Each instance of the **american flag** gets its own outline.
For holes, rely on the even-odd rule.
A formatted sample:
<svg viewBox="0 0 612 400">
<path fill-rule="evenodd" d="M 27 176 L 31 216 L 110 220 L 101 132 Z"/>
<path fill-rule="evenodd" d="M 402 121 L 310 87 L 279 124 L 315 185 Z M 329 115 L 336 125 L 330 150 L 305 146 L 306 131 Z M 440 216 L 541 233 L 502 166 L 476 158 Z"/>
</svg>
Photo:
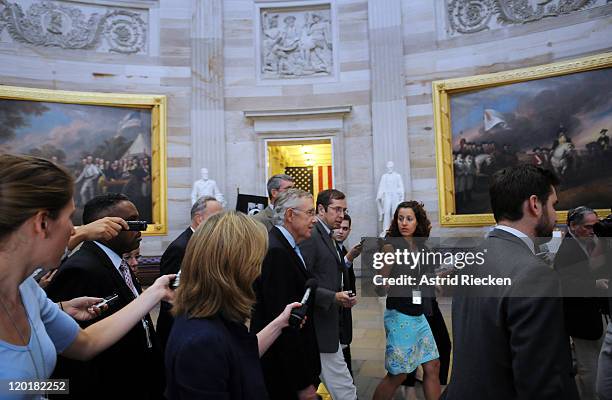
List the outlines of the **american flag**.
<svg viewBox="0 0 612 400">
<path fill-rule="evenodd" d="M 313 167 L 286 167 L 284 172 L 294 178 L 295 182 L 295 187 L 306 191 L 313 194 Z"/>
<path fill-rule="evenodd" d="M 295 183 L 296 187 L 312 193 L 315 198 L 320 191 L 333 188 L 333 179 L 332 166 L 319 165 L 312 167 L 285 167 L 285 173 L 291 176 L 295 179 Z"/>
</svg>

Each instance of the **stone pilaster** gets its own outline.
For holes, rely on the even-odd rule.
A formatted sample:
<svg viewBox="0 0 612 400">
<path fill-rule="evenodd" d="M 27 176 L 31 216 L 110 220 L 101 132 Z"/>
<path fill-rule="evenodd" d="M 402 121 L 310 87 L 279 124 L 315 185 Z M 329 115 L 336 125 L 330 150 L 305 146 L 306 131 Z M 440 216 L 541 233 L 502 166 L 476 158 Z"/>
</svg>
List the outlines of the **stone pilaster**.
<svg viewBox="0 0 612 400">
<path fill-rule="evenodd" d="M 370 45 L 370 64 L 371 72 L 373 155 L 376 189 L 381 176 L 385 171 L 386 161 L 393 161 L 395 165 L 395 170 L 402 175 L 406 196 L 410 196 L 411 189 L 410 156 L 409 149 L 406 105 L 404 96 L 402 28 L 401 7 L 400 0 L 377 0 L 368 2 L 368 18 Z"/>
<path fill-rule="evenodd" d="M 191 129 L 192 158 L 191 163 L 194 180 L 199 179 L 201 167 L 208 168 L 211 179 L 215 180 L 219 188 L 227 198 L 225 157 L 226 150 L 224 114 L 223 27 L 223 11 L 222 0 L 193 0 L 193 15 L 191 36 L 192 74 Z"/>
</svg>

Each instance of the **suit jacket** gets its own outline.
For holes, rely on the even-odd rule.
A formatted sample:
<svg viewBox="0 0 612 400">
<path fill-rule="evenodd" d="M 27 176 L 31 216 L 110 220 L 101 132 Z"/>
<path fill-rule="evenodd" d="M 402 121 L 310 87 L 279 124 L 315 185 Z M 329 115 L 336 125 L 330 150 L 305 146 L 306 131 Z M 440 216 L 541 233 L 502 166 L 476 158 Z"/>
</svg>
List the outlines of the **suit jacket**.
<svg viewBox="0 0 612 400">
<path fill-rule="evenodd" d="M 341 290 L 342 275 L 345 270 L 344 262 L 340 260 L 334 241 L 327 233 L 321 221 L 317 221 L 312 230 L 311 237 L 300 245 L 301 252 L 306 261 L 308 268 L 318 281 L 318 286 L 316 300 L 315 324 L 319 348 L 322 353 L 334 353 L 338 351 L 340 334 L 339 325 L 340 308 L 334 295 Z"/>
<path fill-rule="evenodd" d="M 273 224 L 273 209 L 269 206 L 267 206 L 264 210 L 256 214 L 253 218 L 258 221 L 262 223 L 266 226 L 267 230 L 270 231 L 274 225 Z"/>
<path fill-rule="evenodd" d="M 604 299 L 593 297 L 586 297 L 587 293 L 594 295 L 597 291 L 595 284 L 595 278 L 589 266 L 589 259 L 575 238 L 567 233 L 555 257 L 554 266 L 561 279 L 561 284 L 566 328 L 570 336 L 583 339 L 596 340 L 600 338 L 603 333 L 603 326 L 600 306 Z M 601 291 L 601 295 L 605 297 L 605 291 Z"/>
<path fill-rule="evenodd" d="M 140 321 L 122 338 L 118 342 L 87 362 L 71 360 L 58 356 L 58 361 L 52 377 L 70 379 L 70 396 L 62 395 L 57 398 L 105 398 L 129 397 L 147 399 L 161 399 L 165 384 L 164 376 L 163 357 L 156 337 L 151 319 L 148 314 L 145 318 L 149 325 L 150 337 L 153 344 L 152 348 L 148 349 L 145 329 Z M 48 296 L 54 301 L 62 301 L 81 296 L 105 297 L 114 294 L 119 296 L 118 301 L 97 319 L 86 322 L 79 322 L 81 327 L 85 327 L 116 312 L 133 300 L 134 296 L 121 275 L 101 248 L 93 242 L 86 241 L 80 249 L 61 265 L 54 279 L 47 289 Z M 132 279 L 138 291 L 142 291 L 133 274 Z"/>
<path fill-rule="evenodd" d="M 320 360 L 313 320 L 313 300 L 308 302 L 307 321 L 301 330 L 286 327 L 261 359 L 267 389 L 271 399 L 286 400 L 297 399 L 297 392 L 311 385 L 318 386 L 318 377 L 320 373 Z M 254 287 L 257 298 L 251 323 L 251 331 L 257 333 L 279 315 L 289 303 L 301 300 L 304 294 L 306 281 L 312 277 L 289 243 L 278 228 L 273 227 L 269 234 L 269 248 L 262 266 L 262 274 L 256 281 Z"/>
<path fill-rule="evenodd" d="M 543 261 L 536 257 L 521 239 L 505 231 L 494 229 L 484 243 L 486 251 L 484 264 L 465 267 L 464 273 L 478 276 L 508 277 L 512 279 L 511 287 L 481 286 L 476 292 L 473 287 L 458 287 L 452 305 L 453 343 L 453 365 L 451 381 L 441 398 L 448 400 L 532 400 L 575 400 L 579 398 L 571 370 L 571 356 L 568 337 L 564 327 L 563 310 L 558 277 Z M 535 297 L 513 297 L 527 293 Z"/>
<path fill-rule="evenodd" d="M 160 275 L 171 274 L 176 274 L 180 269 L 181 264 L 184 257 L 187 245 L 193 233 L 190 226 L 185 230 L 171 243 L 163 254 L 160 263 Z M 157 332 L 162 348 L 165 349 L 170 333 L 173 324 L 174 318 L 171 313 L 171 305 L 165 302 L 161 302 L 159 315 L 157 322 Z"/>
<path fill-rule="evenodd" d="M 352 309 L 350 308 L 339 307 L 340 311 L 339 321 L 340 319 L 340 344 L 349 345 L 352 341 Z M 343 284 L 342 290 L 351 291 L 356 294 L 356 279 L 353 266 L 351 265 L 343 271 Z M 348 252 L 344 245 L 340 245 L 340 253 L 342 261 Z"/>
</svg>

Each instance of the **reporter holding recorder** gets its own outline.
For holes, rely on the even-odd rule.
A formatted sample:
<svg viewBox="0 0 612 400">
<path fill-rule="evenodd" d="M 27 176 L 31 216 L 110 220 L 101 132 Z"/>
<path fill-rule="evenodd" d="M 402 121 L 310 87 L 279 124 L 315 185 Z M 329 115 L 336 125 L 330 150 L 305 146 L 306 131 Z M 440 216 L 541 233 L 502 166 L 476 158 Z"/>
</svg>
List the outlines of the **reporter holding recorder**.
<svg viewBox="0 0 612 400">
<path fill-rule="evenodd" d="M 71 216 L 75 208 L 73 200 L 74 179 L 67 170 L 47 160 L 35 157 L 0 154 L 0 379 L 47 379 L 53 371 L 58 353 L 73 359 L 84 360 L 90 359 L 116 342 L 161 300 L 172 300 L 173 293 L 168 286 L 173 275 L 159 277 L 153 285 L 122 310 L 84 329 L 80 328 L 74 320 L 49 299 L 31 276 L 33 271 L 40 266 L 46 269 L 57 267 L 74 231 Z M 86 313 L 91 304 L 86 302 L 81 305 Z"/>
<path fill-rule="evenodd" d="M 177 290 L 173 312 L 175 319 L 166 348 L 165 357 L 167 385 L 165 395 L 169 400 L 180 399 L 247 399 L 252 400 L 269 399 L 259 359 L 287 326 L 291 310 L 301 303 L 288 304 L 282 312 L 256 335 L 249 332 L 245 324 L 249 318 L 256 299 L 253 284 L 261 272 L 262 263 L 268 247 L 268 235 L 264 225 L 241 213 L 231 211 L 212 216 L 197 228 L 190 240 L 181 267 L 180 285 Z"/>
</svg>

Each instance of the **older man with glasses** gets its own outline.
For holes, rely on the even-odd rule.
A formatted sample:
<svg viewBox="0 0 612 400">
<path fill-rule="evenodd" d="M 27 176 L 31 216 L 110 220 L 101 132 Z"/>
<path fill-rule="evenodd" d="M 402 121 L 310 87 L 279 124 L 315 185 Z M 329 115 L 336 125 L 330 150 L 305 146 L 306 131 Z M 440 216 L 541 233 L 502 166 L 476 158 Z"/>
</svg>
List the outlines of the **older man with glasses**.
<svg viewBox="0 0 612 400">
<path fill-rule="evenodd" d="M 594 225 L 598 222 L 597 215 L 593 209 L 585 206 L 580 206 L 569 211 L 567 221 L 568 231 L 555 257 L 554 267 L 561 277 L 565 326 L 573 341 L 577 369 L 575 378 L 582 399 L 596 399 L 595 388 L 598 358 L 601 347 L 601 340 L 603 332 L 602 310 L 607 288 L 607 279 L 597 279 L 598 272 L 594 264 L 600 243 L 593 230 Z"/>
<path fill-rule="evenodd" d="M 304 294 L 306 281 L 313 278 L 312 272 L 308 269 L 301 251 L 302 243 L 310 237 L 315 218 L 312 195 L 300 189 L 290 189 L 278 195 L 274 209 L 274 226 L 269 232 L 269 245 L 267 254 L 263 262 L 261 274 L 254 285 L 257 301 L 254 308 L 251 326 L 252 332 L 258 332 L 278 316 L 287 304 L 301 300 Z M 306 324 L 300 329 L 283 329 L 282 333 L 261 359 L 267 390 L 271 400 L 317 400 L 316 388 L 321 367 L 313 321 L 314 306 L 308 303 Z"/>
</svg>

